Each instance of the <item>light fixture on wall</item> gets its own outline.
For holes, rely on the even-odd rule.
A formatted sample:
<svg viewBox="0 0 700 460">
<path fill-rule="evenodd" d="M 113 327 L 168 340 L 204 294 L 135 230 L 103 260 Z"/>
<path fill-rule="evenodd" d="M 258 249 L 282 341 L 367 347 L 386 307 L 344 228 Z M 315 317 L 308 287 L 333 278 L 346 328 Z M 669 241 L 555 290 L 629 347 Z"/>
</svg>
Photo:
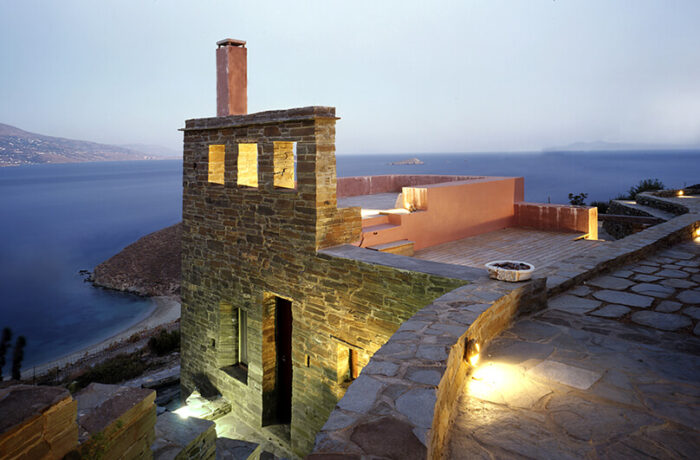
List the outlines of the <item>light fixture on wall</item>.
<svg viewBox="0 0 700 460">
<path fill-rule="evenodd" d="M 466 359 L 471 366 L 476 366 L 479 360 L 480 356 L 480 346 L 476 340 L 477 339 L 468 339 L 467 337 L 466 341 L 464 355 L 464 359 Z"/>
<path fill-rule="evenodd" d="M 682 190 L 678 190 L 676 194 L 680 197 L 684 195 L 684 191 Z"/>
</svg>

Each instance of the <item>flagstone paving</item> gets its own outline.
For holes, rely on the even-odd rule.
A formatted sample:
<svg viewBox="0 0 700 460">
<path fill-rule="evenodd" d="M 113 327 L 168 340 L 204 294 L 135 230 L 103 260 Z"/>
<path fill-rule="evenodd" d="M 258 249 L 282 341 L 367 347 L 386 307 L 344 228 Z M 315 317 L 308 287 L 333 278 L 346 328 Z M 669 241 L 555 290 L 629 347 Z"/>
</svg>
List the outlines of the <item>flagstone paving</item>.
<svg viewBox="0 0 700 460">
<path fill-rule="evenodd" d="M 459 399 L 456 418 L 448 437 L 448 458 L 698 458 L 700 442 L 700 278 L 692 270 L 700 266 L 700 239 L 679 245 L 570 290 L 550 300 L 549 308 L 531 318 L 521 320 L 490 344 Z"/>
</svg>

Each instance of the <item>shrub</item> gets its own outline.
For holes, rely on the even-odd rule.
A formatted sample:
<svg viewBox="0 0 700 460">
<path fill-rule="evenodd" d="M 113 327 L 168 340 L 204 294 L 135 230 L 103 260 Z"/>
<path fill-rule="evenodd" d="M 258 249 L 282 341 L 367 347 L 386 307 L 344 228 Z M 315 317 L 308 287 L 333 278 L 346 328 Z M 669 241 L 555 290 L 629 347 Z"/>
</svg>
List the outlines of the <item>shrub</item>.
<svg viewBox="0 0 700 460">
<path fill-rule="evenodd" d="M 591 206 L 597 207 L 599 215 L 600 214 L 606 214 L 608 210 L 609 206 L 609 201 L 594 201 L 590 203 L 590 207 Z"/>
<path fill-rule="evenodd" d="M 82 388 L 93 382 L 108 384 L 113 384 L 137 377 L 143 373 L 147 366 L 141 360 L 139 354 L 121 354 L 104 362 L 97 365 L 91 369 L 79 376 L 76 380 L 78 388 Z"/>
<path fill-rule="evenodd" d="M 653 178 L 655 179 L 645 179 L 639 182 L 637 185 L 630 188 L 628 193 L 629 197 L 628 199 L 634 199 L 638 193 L 648 191 L 652 191 L 663 190 L 665 186 L 659 179 Z"/>
<path fill-rule="evenodd" d="M 586 199 L 588 195 L 587 193 L 583 193 L 577 194 L 569 193 L 568 196 L 569 201 L 571 205 L 581 206 L 585 206 L 585 199 Z"/>
<path fill-rule="evenodd" d="M 158 334 L 150 338 L 148 342 L 148 346 L 152 353 L 156 354 L 158 356 L 162 356 L 176 350 L 179 350 L 180 342 L 180 334 L 178 330 L 176 330 L 169 332 L 166 330 L 162 329 Z"/>
</svg>

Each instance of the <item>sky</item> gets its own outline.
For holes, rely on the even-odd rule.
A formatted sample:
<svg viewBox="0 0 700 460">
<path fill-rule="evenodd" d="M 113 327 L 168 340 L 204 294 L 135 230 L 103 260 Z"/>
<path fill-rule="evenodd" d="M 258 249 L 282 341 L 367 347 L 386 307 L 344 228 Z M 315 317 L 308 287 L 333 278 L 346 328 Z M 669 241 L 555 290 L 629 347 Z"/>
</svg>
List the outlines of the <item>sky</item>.
<svg viewBox="0 0 700 460">
<path fill-rule="evenodd" d="M 181 152 L 183 120 L 216 115 L 215 42 L 229 37 L 248 41 L 248 112 L 316 105 L 336 106 L 338 117 L 336 145 L 338 153 L 422 153 L 536 151 L 547 147 L 594 141 L 700 146 L 700 0 L 588 0 L 336 1 L 16 0 L 0 0 L 0 122 L 42 134 L 116 144 L 158 144 Z"/>
</svg>

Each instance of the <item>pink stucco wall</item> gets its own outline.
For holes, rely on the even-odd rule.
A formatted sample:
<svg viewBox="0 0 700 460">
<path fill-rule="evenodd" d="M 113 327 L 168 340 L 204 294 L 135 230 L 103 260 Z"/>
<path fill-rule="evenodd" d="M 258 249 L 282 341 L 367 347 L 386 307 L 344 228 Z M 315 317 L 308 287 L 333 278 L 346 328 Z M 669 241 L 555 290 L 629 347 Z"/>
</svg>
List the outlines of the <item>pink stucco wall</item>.
<svg viewBox="0 0 700 460">
<path fill-rule="evenodd" d="M 363 237 L 362 246 L 367 247 L 403 239 L 413 241 L 415 250 L 455 240 L 516 225 L 514 202 L 523 200 L 524 192 L 523 178 L 489 177 L 412 187 L 414 191 L 404 191 L 404 195 L 414 194 L 421 196 L 424 202 L 419 211 L 408 214 L 387 216 L 383 224 L 378 220 L 374 220 L 375 227 L 363 226 Z"/>
<path fill-rule="evenodd" d="M 587 238 L 592 239 L 597 239 L 597 207 L 592 207 L 520 202 L 515 204 L 515 221 L 517 226 L 545 230 L 578 232 L 587 234 Z"/>
<path fill-rule="evenodd" d="M 402 187 L 406 187 L 467 180 L 484 177 L 480 176 L 460 176 L 438 175 L 379 175 L 377 176 L 367 176 L 345 177 L 337 178 L 337 189 L 336 193 L 338 198 L 393 192 L 398 193 L 402 191 Z"/>
</svg>

